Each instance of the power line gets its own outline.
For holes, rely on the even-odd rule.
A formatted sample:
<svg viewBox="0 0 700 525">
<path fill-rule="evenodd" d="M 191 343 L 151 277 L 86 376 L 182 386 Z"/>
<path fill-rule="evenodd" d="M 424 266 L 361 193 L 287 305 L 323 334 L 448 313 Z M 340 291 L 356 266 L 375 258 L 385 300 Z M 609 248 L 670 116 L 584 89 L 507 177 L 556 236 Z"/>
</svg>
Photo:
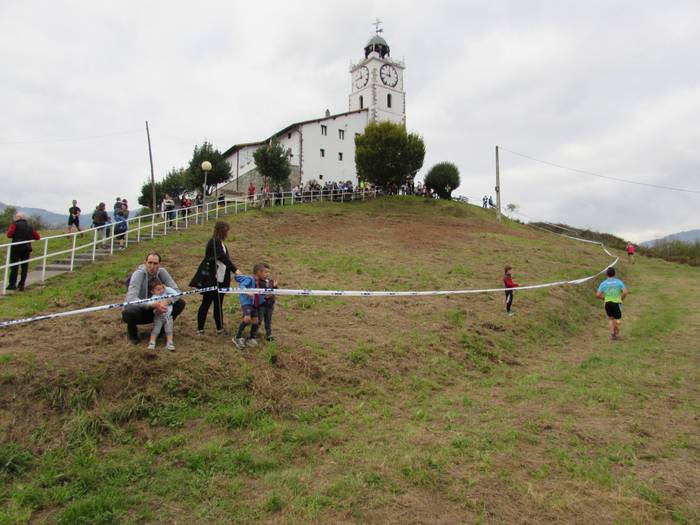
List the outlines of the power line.
<svg viewBox="0 0 700 525">
<path fill-rule="evenodd" d="M 700 194 L 700 190 L 687 189 L 647 183 L 600 174 L 584 170 L 569 167 L 540 159 L 499 146 L 499 148 L 512 154 L 550 166 L 600 178 L 623 183 L 674 191 L 688 193 Z"/>
<path fill-rule="evenodd" d="M 111 137 L 113 136 L 139 133 L 143 130 L 127 130 L 125 131 L 119 131 L 96 135 L 77 137 L 56 138 L 50 139 L 36 139 L 13 141 L 0 141 L 0 145 L 36 144 L 43 143 L 52 143 L 76 141 L 90 140 Z"/>
</svg>

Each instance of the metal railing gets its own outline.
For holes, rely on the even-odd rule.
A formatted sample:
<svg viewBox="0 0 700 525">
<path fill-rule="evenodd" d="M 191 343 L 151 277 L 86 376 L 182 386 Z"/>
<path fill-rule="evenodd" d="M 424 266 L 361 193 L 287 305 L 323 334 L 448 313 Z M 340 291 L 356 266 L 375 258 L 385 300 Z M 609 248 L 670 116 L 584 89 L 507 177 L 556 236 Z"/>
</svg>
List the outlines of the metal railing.
<svg viewBox="0 0 700 525">
<path fill-rule="evenodd" d="M 91 254 L 86 258 L 94 262 L 98 255 L 98 245 L 102 244 L 99 254 L 114 254 L 115 242 L 123 239 L 125 248 L 131 243 L 166 235 L 170 232 L 188 228 L 192 224 L 202 224 L 213 218 L 217 219 L 221 216 L 245 212 L 249 209 L 282 206 L 291 206 L 309 202 L 322 201 L 348 202 L 375 197 L 379 191 L 363 189 L 349 192 L 336 190 L 315 190 L 273 193 L 260 193 L 228 200 L 214 200 L 189 207 L 157 212 L 126 219 L 126 232 L 116 233 L 114 227 L 119 223 L 113 222 L 80 231 L 49 236 L 36 240 L 5 243 L 0 245 L 0 251 L 5 250 L 5 264 L 0 267 L 3 272 L 3 280 L 0 294 L 5 296 L 11 267 L 41 261 L 41 282 L 45 281 L 49 258 L 68 256 L 66 271 L 73 272 L 76 265 L 76 254 L 82 251 Z M 11 263 L 12 248 L 33 243 L 43 243 L 42 255 Z M 51 241 L 70 245 L 70 247 L 51 252 L 48 245 Z M 78 238 L 82 239 L 87 235 L 92 238 L 86 243 L 79 243 Z"/>
</svg>

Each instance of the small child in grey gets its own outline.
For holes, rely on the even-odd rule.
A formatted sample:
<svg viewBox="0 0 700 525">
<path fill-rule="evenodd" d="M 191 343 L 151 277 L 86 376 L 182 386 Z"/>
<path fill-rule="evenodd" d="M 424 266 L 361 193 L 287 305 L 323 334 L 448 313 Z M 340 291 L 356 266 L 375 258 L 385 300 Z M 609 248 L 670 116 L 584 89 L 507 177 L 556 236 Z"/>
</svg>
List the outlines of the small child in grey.
<svg viewBox="0 0 700 525">
<path fill-rule="evenodd" d="M 166 349 L 170 351 L 174 351 L 175 347 L 173 343 L 173 323 L 172 312 L 173 310 L 172 303 L 175 299 L 174 298 L 165 300 L 168 304 L 168 308 L 166 312 L 158 312 L 154 310 L 154 317 L 153 328 L 149 338 L 148 350 L 154 350 L 156 346 L 156 339 L 162 329 L 164 329 L 166 336 Z M 153 279 L 149 284 L 149 291 L 152 298 L 156 298 L 177 293 L 177 291 L 171 288 L 166 286 L 158 279 Z"/>
</svg>

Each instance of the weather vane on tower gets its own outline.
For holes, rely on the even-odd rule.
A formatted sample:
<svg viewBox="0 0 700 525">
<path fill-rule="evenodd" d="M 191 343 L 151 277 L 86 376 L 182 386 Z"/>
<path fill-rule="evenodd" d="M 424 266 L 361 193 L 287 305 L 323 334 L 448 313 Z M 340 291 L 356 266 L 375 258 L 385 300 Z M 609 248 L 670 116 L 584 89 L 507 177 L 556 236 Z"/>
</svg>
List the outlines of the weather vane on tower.
<svg viewBox="0 0 700 525">
<path fill-rule="evenodd" d="M 370 25 L 374 25 L 375 27 L 376 34 L 378 35 L 383 32 L 383 29 L 379 27 L 382 23 L 382 21 L 380 19 L 376 18 L 375 21 Z"/>
</svg>

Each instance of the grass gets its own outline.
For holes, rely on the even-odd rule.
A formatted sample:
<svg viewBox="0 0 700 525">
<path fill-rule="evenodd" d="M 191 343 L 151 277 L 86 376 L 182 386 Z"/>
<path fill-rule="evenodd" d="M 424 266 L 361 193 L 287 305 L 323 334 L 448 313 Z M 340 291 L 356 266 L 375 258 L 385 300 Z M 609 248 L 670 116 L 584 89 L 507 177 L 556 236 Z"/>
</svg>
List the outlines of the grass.
<svg viewBox="0 0 700 525">
<path fill-rule="evenodd" d="M 610 344 L 599 304 L 592 298 L 595 285 L 516 294 L 514 318 L 503 316 L 500 296 L 386 300 L 300 297 L 279 298 L 275 314 L 276 342 L 254 351 L 234 351 L 227 338 L 190 338 L 198 301 L 191 301 L 176 325 L 176 354 L 166 354 L 125 347 L 117 314 L 107 313 L 12 329 L 0 334 L 0 378 L 12 387 L 0 389 L 0 419 L 12 405 L 14 417 L 0 436 L 0 523 L 157 523 L 175 521 L 217 523 L 352 523 L 461 522 L 698 522 L 700 509 L 692 496 L 700 466 L 697 420 L 700 407 L 696 343 L 700 321 L 694 302 L 698 289 L 697 269 L 644 259 L 621 272 L 633 293 L 625 307 L 622 342 Z M 595 250 L 511 224 L 498 227 L 488 211 L 456 203 L 397 198 L 350 205 L 315 204 L 230 218 L 235 238 L 229 245 L 234 260 L 245 269 L 264 257 L 285 287 L 406 289 L 498 286 L 502 263 L 510 261 L 523 284 L 588 274 L 605 266 L 608 258 Z M 120 300 L 125 273 L 141 261 L 143 248 L 130 248 L 119 257 L 51 281 L 47 288 L 3 299 L 3 316 L 11 317 Z M 152 241 L 177 280 L 186 281 L 198 262 L 210 225 Z M 226 297 L 227 328 L 238 323 L 235 297 Z"/>
</svg>

